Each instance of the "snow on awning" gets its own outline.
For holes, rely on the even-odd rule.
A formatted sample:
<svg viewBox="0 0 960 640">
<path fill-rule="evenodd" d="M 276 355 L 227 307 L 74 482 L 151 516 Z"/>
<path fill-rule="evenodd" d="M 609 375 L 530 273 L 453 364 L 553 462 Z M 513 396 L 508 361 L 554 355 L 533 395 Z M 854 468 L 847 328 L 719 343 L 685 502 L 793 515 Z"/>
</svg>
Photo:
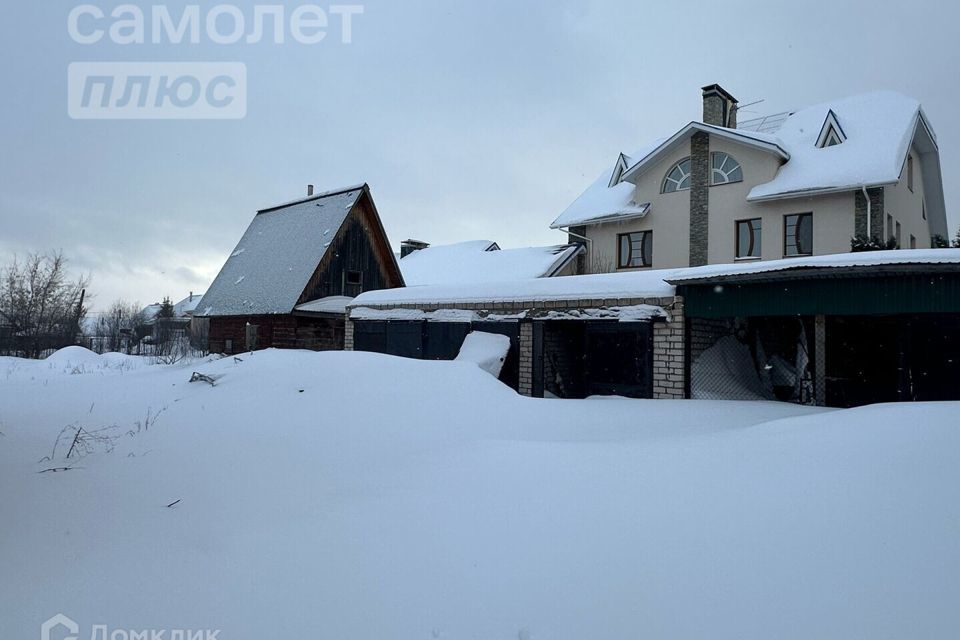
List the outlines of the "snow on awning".
<svg viewBox="0 0 960 640">
<path fill-rule="evenodd" d="M 347 306 L 355 299 L 347 296 L 330 296 L 306 302 L 295 307 L 294 312 L 346 315 Z"/>
<path fill-rule="evenodd" d="M 916 249 L 860 252 L 793 258 L 733 264 L 720 264 L 676 270 L 668 280 L 671 284 L 679 285 L 745 278 L 754 279 L 763 274 L 783 274 L 796 271 L 798 276 L 809 277 L 810 270 L 864 270 L 885 271 L 914 269 L 938 265 L 954 265 L 960 270 L 960 249 Z"/>
<path fill-rule="evenodd" d="M 363 320 L 389 320 L 443 322 L 507 321 L 524 319 L 551 320 L 616 320 L 620 322 L 648 322 L 656 320 L 670 320 L 670 314 L 660 306 L 645 304 L 571 309 L 529 309 L 513 313 L 500 313 L 496 311 L 482 311 L 467 309 L 446 308 L 433 311 L 408 308 L 384 308 L 356 307 L 351 310 L 350 319 L 354 321 Z"/>
<path fill-rule="evenodd" d="M 531 279 L 518 281 L 475 283 L 459 285 L 440 285 L 398 288 L 366 292 L 357 297 L 351 307 L 370 306 L 381 307 L 393 305 L 478 303 L 522 303 L 551 301 L 673 297 L 676 289 L 665 281 L 678 273 L 676 269 L 661 269 L 613 273 Z"/>
</svg>

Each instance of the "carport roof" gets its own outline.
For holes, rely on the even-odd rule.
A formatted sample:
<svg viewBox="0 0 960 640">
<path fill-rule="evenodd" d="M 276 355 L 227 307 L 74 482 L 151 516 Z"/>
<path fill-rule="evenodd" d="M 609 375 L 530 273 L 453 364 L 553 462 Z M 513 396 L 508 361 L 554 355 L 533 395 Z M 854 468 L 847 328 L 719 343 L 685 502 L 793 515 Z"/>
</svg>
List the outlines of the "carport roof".
<svg viewBox="0 0 960 640">
<path fill-rule="evenodd" d="M 678 270 L 664 279 L 676 286 L 686 285 L 773 281 L 814 278 L 862 276 L 903 273 L 951 271 L 960 271 L 960 249 L 915 249 L 849 253 L 730 264 L 717 264 Z"/>
</svg>

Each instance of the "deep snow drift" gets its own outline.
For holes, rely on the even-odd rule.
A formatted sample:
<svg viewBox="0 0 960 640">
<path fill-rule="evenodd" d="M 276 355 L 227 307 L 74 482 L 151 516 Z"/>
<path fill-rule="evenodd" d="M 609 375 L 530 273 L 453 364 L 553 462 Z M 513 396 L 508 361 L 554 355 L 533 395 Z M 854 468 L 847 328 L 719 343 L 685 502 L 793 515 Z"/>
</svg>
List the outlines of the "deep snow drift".
<svg viewBox="0 0 960 640">
<path fill-rule="evenodd" d="M 221 629 L 220 640 L 279 638 L 869 638 L 950 637 L 960 626 L 960 427 L 960 403 L 888 405 L 845 411 L 822 411 L 768 402 L 593 400 L 545 400 L 518 397 L 473 363 L 413 361 L 373 354 L 266 351 L 186 366 L 76 367 L 0 358 L 0 626 L 2 638 L 36 638 L 41 623 L 60 611 L 80 623 L 84 640 L 95 623 L 114 629 Z M 103 435 L 83 458 L 65 460 L 63 443 L 49 460 L 57 436 L 68 425 Z M 216 377 L 216 385 L 186 382 L 194 370 Z"/>
</svg>

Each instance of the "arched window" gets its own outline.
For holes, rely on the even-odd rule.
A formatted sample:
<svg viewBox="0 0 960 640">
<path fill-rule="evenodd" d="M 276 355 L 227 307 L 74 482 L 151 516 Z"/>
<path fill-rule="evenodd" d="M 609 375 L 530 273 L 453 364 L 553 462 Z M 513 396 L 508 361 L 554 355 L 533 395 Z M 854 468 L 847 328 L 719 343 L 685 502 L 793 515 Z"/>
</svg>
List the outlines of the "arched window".
<svg viewBox="0 0 960 640">
<path fill-rule="evenodd" d="M 663 182 L 661 193 L 668 193 L 690 188 L 691 179 L 690 166 L 690 158 L 688 157 L 680 161 L 669 170 Z"/>
<path fill-rule="evenodd" d="M 743 181 L 743 176 L 742 169 L 739 163 L 731 156 L 722 152 L 715 152 L 711 154 L 712 165 L 711 184 L 717 185 L 722 184 Z"/>
</svg>

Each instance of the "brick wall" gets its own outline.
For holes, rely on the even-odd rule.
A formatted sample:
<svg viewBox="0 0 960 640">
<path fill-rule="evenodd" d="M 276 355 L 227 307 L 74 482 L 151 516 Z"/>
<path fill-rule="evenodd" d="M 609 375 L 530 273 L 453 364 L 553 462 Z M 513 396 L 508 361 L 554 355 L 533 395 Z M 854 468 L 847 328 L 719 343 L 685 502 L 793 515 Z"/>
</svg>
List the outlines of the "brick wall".
<svg viewBox="0 0 960 640">
<path fill-rule="evenodd" d="M 519 352 L 519 391 L 520 395 L 533 396 L 533 327 L 531 323 L 527 322 L 521 324 L 520 329 Z"/>
<path fill-rule="evenodd" d="M 345 323 L 344 346 L 344 350 L 350 351 L 354 350 L 354 324 L 351 320 L 347 319 Z"/>
<path fill-rule="evenodd" d="M 685 355 L 685 329 L 682 297 L 669 296 L 652 298 L 607 298 L 542 301 L 529 300 L 510 302 L 420 304 L 412 303 L 372 306 L 381 310 L 402 309 L 413 309 L 429 312 L 445 309 L 453 309 L 474 311 L 483 317 L 487 314 L 524 314 L 528 319 L 552 311 L 568 311 L 640 305 L 644 304 L 660 306 L 671 316 L 669 322 L 655 322 L 653 331 L 654 353 L 653 385 L 655 398 L 683 398 L 686 390 Z M 519 392 L 523 395 L 533 396 L 533 372 L 535 367 L 533 348 L 533 327 L 531 322 L 521 322 L 519 348 Z M 353 324 L 348 321 L 346 331 L 347 337 L 345 341 L 349 349 L 353 348 Z M 549 389 L 548 373 L 551 365 L 544 364 L 544 385 Z"/>
<path fill-rule="evenodd" d="M 670 309 L 671 318 L 669 322 L 655 324 L 653 330 L 653 398 L 685 398 L 686 392 L 685 341 L 686 337 L 682 298 L 676 297 Z"/>
</svg>

